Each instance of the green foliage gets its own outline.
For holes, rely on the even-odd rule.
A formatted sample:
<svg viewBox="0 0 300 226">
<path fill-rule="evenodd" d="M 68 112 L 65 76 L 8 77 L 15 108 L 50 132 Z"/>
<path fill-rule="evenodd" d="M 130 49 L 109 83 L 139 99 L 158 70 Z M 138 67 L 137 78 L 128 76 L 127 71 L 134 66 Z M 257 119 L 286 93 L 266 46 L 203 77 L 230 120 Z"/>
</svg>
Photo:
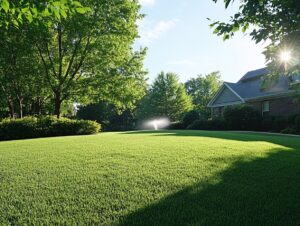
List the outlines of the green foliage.
<svg viewBox="0 0 300 226">
<path fill-rule="evenodd" d="M 192 102 L 190 96 L 186 94 L 185 90 L 183 85 L 179 83 L 179 80 L 177 75 L 173 73 L 167 73 L 161 72 L 156 78 L 148 91 L 147 95 L 143 98 L 138 109 L 138 118 L 142 119 L 165 116 L 170 118 L 170 120 L 175 121 L 180 120 L 183 114 L 192 109 Z"/>
<path fill-rule="evenodd" d="M 106 102 L 101 102 L 97 104 L 92 104 L 85 106 L 79 106 L 78 110 L 77 111 L 77 118 L 87 120 L 91 120 L 96 121 L 104 126 L 105 126 L 108 124 L 108 120 L 110 113 L 111 115 L 112 109 L 111 111 L 112 106 Z"/>
<path fill-rule="evenodd" d="M 33 117 L 25 117 L 22 119 L 13 120 L 9 119 L 5 119 L 0 122 L 0 140 L 11 140 L 18 139 L 33 138 L 37 136 L 37 130 L 36 132 L 37 124 L 37 118 Z"/>
<path fill-rule="evenodd" d="M 185 114 L 184 115 L 182 119 L 182 123 L 184 129 L 185 128 L 191 124 L 195 121 L 200 119 L 200 115 L 198 111 L 196 110 L 192 110 L 190 111 Z"/>
<path fill-rule="evenodd" d="M 91 10 L 89 7 L 84 7 L 79 1 L 69 0 L 54 0 L 36 1 L 32 0 L 20 1 L 0 0 L 0 13 L 6 15 L 5 20 L 1 20 L 0 26 L 20 26 L 27 23 L 37 23 L 42 20 L 46 21 L 50 27 L 50 20 L 53 19 L 60 21 L 77 13 L 84 14 Z"/>
<path fill-rule="evenodd" d="M 195 225 L 276 225 L 300 225 L 300 139 L 295 137 L 242 133 L 203 131 L 168 131 L 125 133 L 105 133 L 98 135 L 40 139 L 20 141 L 0 142 L 1 175 L 0 192 L 0 225 L 116 225 L 123 226 L 158 225 L 180 226 Z"/>
<path fill-rule="evenodd" d="M 297 130 L 293 127 L 288 127 L 286 128 L 282 130 L 281 129 L 281 133 L 286 134 L 297 134 Z"/>
<path fill-rule="evenodd" d="M 167 129 L 174 130 L 180 130 L 185 129 L 185 128 L 182 123 L 183 122 L 172 122 L 167 128 Z"/>
<path fill-rule="evenodd" d="M 300 131 L 297 129 L 297 125 L 296 121 L 297 117 L 300 117 L 297 115 L 293 115 L 288 117 L 280 116 L 273 116 L 263 117 L 262 122 L 262 130 L 265 131 L 273 132 L 292 133 L 296 133 Z"/>
<path fill-rule="evenodd" d="M 55 114 L 59 117 L 61 103 L 66 100 L 71 99 L 81 102 L 108 99 L 122 106 L 134 105 L 137 96 L 143 95 L 143 83 L 145 73 L 142 62 L 146 50 L 143 50 L 134 52 L 131 47 L 138 35 L 137 30 L 136 21 L 141 17 L 139 13 L 139 6 L 137 2 L 128 0 L 124 1 L 113 1 L 103 0 L 101 1 L 83 1 L 83 4 L 91 9 L 89 12 L 82 14 L 76 14 L 57 23 L 55 17 L 51 20 L 56 26 L 34 26 L 32 29 L 35 34 L 34 39 L 45 71 L 45 75 L 53 93 L 55 104 Z"/>
<path fill-rule="evenodd" d="M 300 132 L 300 116 L 299 114 L 296 118 L 295 116 L 295 122 L 294 120 L 295 126 L 298 132 Z"/>
<path fill-rule="evenodd" d="M 233 130 L 259 130 L 261 126 L 261 114 L 250 106 L 244 105 L 240 105 L 236 106 L 230 106 L 225 108 L 223 116 L 226 123 L 228 129 Z"/>
<path fill-rule="evenodd" d="M 43 109 L 53 110 L 55 114 L 59 117 L 64 107 L 71 102 L 87 104 L 104 100 L 114 103 L 121 110 L 134 108 L 138 100 L 144 95 L 146 87 L 145 77 L 146 73 L 143 67 L 143 60 L 146 53 L 146 49 L 134 51 L 132 46 L 138 35 L 136 21 L 143 16 L 139 13 L 140 6 L 137 1 L 126 0 L 122 1 L 111 1 L 107 0 L 95 1 L 84 0 L 79 2 L 71 0 L 58 1 L 54 0 L 40 1 L 14 1 L 0 0 L 0 16 L 2 24 L 0 26 L 0 76 L 1 92 L 5 94 L 6 102 L 11 112 L 11 117 L 17 113 L 20 118 L 23 114 L 23 110 L 25 115 L 44 114 Z M 31 106 L 26 109 L 21 109 L 25 106 Z M 37 110 L 31 110 L 38 105 Z M 52 108 L 48 106 L 52 103 Z"/>
<path fill-rule="evenodd" d="M 213 119 L 211 120 L 199 119 L 190 124 L 187 128 L 189 130 L 224 130 L 226 127 L 225 121 L 221 119 Z"/>
<path fill-rule="evenodd" d="M 87 120 L 91 120 L 96 121 L 102 125 L 104 130 L 109 131 L 116 131 L 133 130 L 135 121 L 133 113 L 134 112 L 129 109 L 123 111 L 119 111 L 117 107 L 114 105 L 103 101 L 96 104 L 92 104 L 85 106 L 80 106 L 77 112 L 77 118 Z"/>
<path fill-rule="evenodd" d="M 278 132 L 282 131 L 284 129 L 288 126 L 288 122 L 287 118 L 279 116 L 278 117 L 274 117 L 273 123 L 272 126 L 272 130 Z"/>
<path fill-rule="evenodd" d="M 217 91 L 221 85 L 220 74 L 219 72 L 213 72 L 204 76 L 200 75 L 187 81 L 185 84 L 186 91 L 188 95 L 192 97 L 193 104 L 195 109 L 199 111 L 202 117 L 209 118 L 210 116 L 210 110 L 207 106 L 209 102 Z"/>
<path fill-rule="evenodd" d="M 300 56 L 299 49 L 300 51 L 299 39 L 300 7 L 300 1 L 296 0 L 246 0 L 241 2 L 239 11 L 233 15 L 228 23 L 218 21 L 211 24 L 214 29 L 215 34 L 223 36 L 224 40 L 228 39 L 233 36 L 235 32 L 242 30 L 244 32 L 250 29 L 250 35 L 255 42 L 267 41 L 271 43 L 266 48 L 265 55 L 274 74 L 290 71 L 291 72 L 300 72 Z M 293 61 L 286 63 L 280 62 L 280 52 L 288 50 L 293 52 Z M 229 3 L 235 0 L 223 0 L 227 9 Z M 219 0 L 214 0 L 212 1 L 216 2 Z"/>
<path fill-rule="evenodd" d="M 46 81 L 42 74 L 43 73 L 38 56 L 35 52 L 33 46 L 34 44 L 29 36 L 28 28 L 24 25 L 17 28 L 13 26 L 4 27 L 0 27 L 0 96 L 4 101 L 10 112 L 11 117 L 17 113 L 20 118 L 26 113 L 33 115 L 34 114 L 38 114 L 42 111 L 40 105 L 47 102 L 47 98 L 50 92 L 50 88 L 46 86 Z"/>
<path fill-rule="evenodd" d="M 39 118 L 33 117 L 25 117 L 21 119 L 5 119 L 0 122 L 0 140 L 9 140 L 24 139 L 40 137 L 59 136 L 75 135 L 94 134 L 99 132 L 101 128 L 100 124 L 93 121 L 81 120 L 74 120 L 63 118 L 58 119 L 54 117 L 43 117 Z"/>
</svg>

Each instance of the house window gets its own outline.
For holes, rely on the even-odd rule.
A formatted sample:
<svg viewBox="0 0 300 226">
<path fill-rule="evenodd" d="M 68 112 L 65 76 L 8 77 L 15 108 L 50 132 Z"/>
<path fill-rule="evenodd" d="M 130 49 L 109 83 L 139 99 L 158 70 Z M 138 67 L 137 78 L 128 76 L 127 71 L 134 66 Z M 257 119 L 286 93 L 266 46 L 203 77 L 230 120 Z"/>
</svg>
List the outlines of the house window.
<svg viewBox="0 0 300 226">
<path fill-rule="evenodd" d="M 264 101 L 262 104 L 262 113 L 264 114 L 269 112 L 270 110 L 270 106 L 269 101 Z"/>
<path fill-rule="evenodd" d="M 289 76 L 291 84 L 291 85 L 295 84 L 300 83 L 300 75 L 297 74 L 293 74 Z"/>
</svg>

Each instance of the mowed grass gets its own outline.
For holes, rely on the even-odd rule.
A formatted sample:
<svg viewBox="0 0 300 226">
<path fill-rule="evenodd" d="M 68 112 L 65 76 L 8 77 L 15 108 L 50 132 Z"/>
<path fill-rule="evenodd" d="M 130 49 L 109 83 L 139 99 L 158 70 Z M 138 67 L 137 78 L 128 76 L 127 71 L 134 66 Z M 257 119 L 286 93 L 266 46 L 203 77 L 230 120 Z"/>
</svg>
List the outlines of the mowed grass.
<svg viewBox="0 0 300 226">
<path fill-rule="evenodd" d="M 93 136 L 82 136 L 50 138 L 18 141 L 0 142 L 0 225 L 134 225 L 300 225 L 300 138 L 242 133 L 195 131 L 151 131 L 149 132 L 105 133 Z"/>
</svg>

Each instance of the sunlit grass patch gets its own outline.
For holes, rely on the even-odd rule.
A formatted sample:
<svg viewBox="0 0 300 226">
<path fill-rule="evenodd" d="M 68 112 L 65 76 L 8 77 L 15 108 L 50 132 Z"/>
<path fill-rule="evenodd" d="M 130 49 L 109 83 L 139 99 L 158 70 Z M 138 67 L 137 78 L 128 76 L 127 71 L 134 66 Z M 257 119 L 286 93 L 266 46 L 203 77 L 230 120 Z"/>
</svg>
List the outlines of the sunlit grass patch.
<svg viewBox="0 0 300 226">
<path fill-rule="evenodd" d="M 94 136 L 80 136 L 4 142 L 0 142 L 0 224 L 74 224 L 125 225 L 188 225 L 261 224 L 276 225 L 300 223 L 300 142 L 298 138 L 221 132 L 191 131 L 140 131 L 142 132 L 105 133 Z"/>
</svg>

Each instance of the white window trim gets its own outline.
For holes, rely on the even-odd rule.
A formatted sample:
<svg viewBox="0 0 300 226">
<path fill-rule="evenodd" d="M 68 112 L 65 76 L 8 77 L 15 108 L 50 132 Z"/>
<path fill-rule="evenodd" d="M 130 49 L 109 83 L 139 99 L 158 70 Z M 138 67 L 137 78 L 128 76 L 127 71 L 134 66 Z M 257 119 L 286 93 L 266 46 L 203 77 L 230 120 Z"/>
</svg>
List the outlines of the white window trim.
<svg viewBox="0 0 300 226">
<path fill-rule="evenodd" d="M 270 112 L 270 102 L 268 101 L 263 101 L 262 104 L 262 113 L 265 113 Z"/>
</svg>

